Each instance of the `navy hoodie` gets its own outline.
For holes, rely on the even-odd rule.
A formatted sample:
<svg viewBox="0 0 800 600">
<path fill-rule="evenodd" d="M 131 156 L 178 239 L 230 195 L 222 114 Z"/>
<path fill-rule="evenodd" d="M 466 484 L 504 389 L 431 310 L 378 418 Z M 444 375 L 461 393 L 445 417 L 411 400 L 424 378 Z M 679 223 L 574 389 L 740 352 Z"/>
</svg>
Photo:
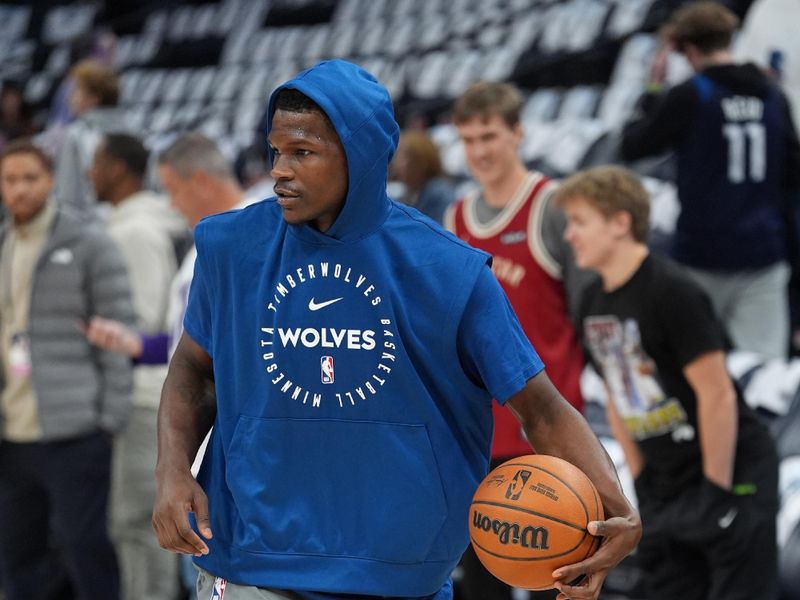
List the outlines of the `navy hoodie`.
<svg viewBox="0 0 800 600">
<path fill-rule="evenodd" d="M 185 324 L 187 333 L 212 356 L 217 394 L 217 419 L 198 479 L 208 495 L 213 538 L 208 543 L 211 553 L 195 561 L 209 572 L 236 583 L 269 588 L 383 596 L 426 596 L 442 589 L 468 542 L 467 519 L 471 496 L 487 470 L 492 427 L 490 391 L 503 402 L 543 367 L 513 321 L 500 349 L 491 351 L 509 375 L 488 386 L 477 374 L 491 370 L 480 364 L 475 371 L 464 367 L 462 321 L 470 299 L 481 286 L 497 286 L 488 268 L 489 256 L 462 243 L 415 210 L 394 202 L 385 195 L 388 165 L 397 144 L 398 132 L 388 92 L 362 69 L 342 61 L 329 61 L 303 72 L 280 88 L 296 88 L 319 104 L 334 125 L 347 155 L 349 186 L 343 210 L 325 234 L 307 225 L 287 225 L 274 197 L 245 209 L 205 219 L 196 228 L 198 258 Z"/>
</svg>

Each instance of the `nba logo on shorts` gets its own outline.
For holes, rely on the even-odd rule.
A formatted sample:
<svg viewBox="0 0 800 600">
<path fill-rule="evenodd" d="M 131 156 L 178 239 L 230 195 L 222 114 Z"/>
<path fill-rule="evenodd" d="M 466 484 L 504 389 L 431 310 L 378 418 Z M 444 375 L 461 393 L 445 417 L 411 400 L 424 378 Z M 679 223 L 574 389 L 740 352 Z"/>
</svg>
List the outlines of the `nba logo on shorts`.
<svg viewBox="0 0 800 600">
<path fill-rule="evenodd" d="M 330 384 L 334 383 L 334 371 L 333 360 L 332 356 L 321 356 L 321 382 L 324 384 Z"/>
<path fill-rule="evenodd" d="M 211 600 L 223 600 L 227 581 L 219 577 L 216 576 L 212 592 Z"/>
</svg>

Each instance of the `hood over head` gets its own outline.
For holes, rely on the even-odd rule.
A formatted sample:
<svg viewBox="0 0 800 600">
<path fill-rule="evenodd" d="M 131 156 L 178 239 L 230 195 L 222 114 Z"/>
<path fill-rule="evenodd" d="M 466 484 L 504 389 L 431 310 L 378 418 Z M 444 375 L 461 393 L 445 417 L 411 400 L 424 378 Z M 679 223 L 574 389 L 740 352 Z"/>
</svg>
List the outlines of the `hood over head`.
<svg viewBox="0 0 800 600">
<path fill-rule="evenodd" d="M 714 65 L 706 68 L 701 72 L 721 85 L 732 88 L 738 92 L 755 95 L 763 98 L 768 94 L 772 83 L 770 79 L 760 67 L 753 63 L 745 63 L 741 64 L 731 63 L 733 64 Z"/>
<path fill-rule="evenodd" d="M 354 64 L 341 60 L 331 60 L 318 63 L 277 88 L 269 99 L 267 136 L 271 130 L 276 95 L 283 89 L 295 89 L 310 98 L 320 106 L 333 124 L 346 153 L 349 182 L 347 196 L 342 210 L 335 222 L 324 234 L 306 225 L 295 227 L 300 235 L 313 241 L 334 240 L 341 242 L 355 241 L 364 237 L 379 227 L 387 217 L 391 204 L 386 192 L 389 163 L 396 149 L 399 137 L 399 127 L 394 117 L 393 105 L 388 92 L 371 74 Z"/>
</svg>

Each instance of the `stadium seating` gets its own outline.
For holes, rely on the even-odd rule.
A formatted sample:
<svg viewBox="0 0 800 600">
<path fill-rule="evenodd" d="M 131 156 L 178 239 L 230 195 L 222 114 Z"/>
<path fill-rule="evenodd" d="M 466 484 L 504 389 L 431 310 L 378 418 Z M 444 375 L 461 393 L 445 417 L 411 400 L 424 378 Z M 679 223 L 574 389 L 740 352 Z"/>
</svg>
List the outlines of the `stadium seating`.
<svg viewBox="0 0 800 600">
<path fill-rule="evenodd" d="M 523 157 L 527 163 L 557 177 L 582 167 L 617 161 L 616 143 L 620 128 L 632 114 L 645 83 L 656 44 L 654 29 L 681 0 L 221 0 L 203 3 L 175 0 L 124 2 L 58 4 L 54 1 L 0 6 L 0 78 L 24 82 L 25 100 L 44 113 L 75 58 L 86 55 L 89 43 L 110 30 L 117 35 L 112 62 L 121 75 L 121 102 L 150 147 L 157 150 L 183 130 L 198 129 L 219 140 L 231 158 L 257 138 L 267 98 L 274 87 L 301 69 L 327 57 L 342 57 L 362 64 L 388 86 L 402 124 L 408 116 L 423 116 L 441 150 L 445 169 L 459 181 L 462 192 L 471 186 L 456 130 L 446 121 L 452 100 L 473 80 L 514 80 L 525 93 Z M 749 401 L 771 416 L 783 451 L 782 566 L 786 583 L 794 573 L 794 594 L 800 585 L 800 452 L 796 434 L 800 416 L 800 364 L 764 365 L 745 357 L 732 357 L 730 366 L 746 386 Z M 679 210 L 671 177 L 673 164 L 665 157 L 635 164 L 653 197 L 653 244 L 657 246 L 670 236 Z M 641 582 L 634 563 L 611 574 L 606 597 L 635 599 Z M 606 444 L 631 492 L 622 455 L 605 429 L 600 396 L 589 403 L 589 417 Z M 758 18 L 780 24 L 780 16 L 764 16 L 760 6 L 797 4 L 791 0 L 757 0 Z M 674 56 L 669 71 L 677 80 L 688 73 L 687 65 Z M 763 53 L 765 41 L 751 42 L 748 47 Z M 794 20 L 783 19 L 791 33 Z M 591 398 L 591 377 L 586 384 Z"/>
<path fill-rule="evenodd" d="M 601 39 L 622 46 L 611 80 L 575 82 L 568 73 L 550 86 L 537 86 L 539 101 L 549 96 L 550 114 L 540 113 L 536 121 L 572 122 L 581 130 L 586 119 L 598 119 L 604 124 L 588 123 L 586 133 L 571 134 L 569 158 L 551 166 L 558 171 L 578 165 L 580 153 L 597 138 L 597 132 L 619 124 L 629 115 L 641 83 L 629 74 L 639 65 L 639 77 L 653 43 L 649 37 L 635 36 L 623 46 L 622 42 L 644 27 L 651 10 L 666 0 L 454 0 L 371 0 L 311 1 L 223 0 L 216 3 L 196 4 L 188 2 L 146 3 L 133 15 L 94 4 L 55 5 L 38 12 L 27 6 L 1 7 L 0 44 L 6 51 L 0 64 L 0 76 L 26 80 L 26 100 L 44 108 L 75 57 L 76 40 L 85 40 L 105 29 L 118 30 L 113 64 L 122 74 L 122 104 L 129 109 L 152 146 L 184 129 L 211 122 L 207 129 L 228 139 L 228 146 L 237 149 L 248 144 L 261 119 L 259 108 L 275 85 L 300 69 L 328 56 L 336 56 L 362 63 L 386 84 L 399 107 L 434 101 L 434 121 L 443 116 L 450 101 L 471 82 L 481 78 L 502 80 L 511 78 L 521 63 L 560 60 L 591 50 Z M 542 154 L 533 143 L 528 152 L 532 161 Z M 535 79 L 536 66 L 523 79 Z"/>
</svg>

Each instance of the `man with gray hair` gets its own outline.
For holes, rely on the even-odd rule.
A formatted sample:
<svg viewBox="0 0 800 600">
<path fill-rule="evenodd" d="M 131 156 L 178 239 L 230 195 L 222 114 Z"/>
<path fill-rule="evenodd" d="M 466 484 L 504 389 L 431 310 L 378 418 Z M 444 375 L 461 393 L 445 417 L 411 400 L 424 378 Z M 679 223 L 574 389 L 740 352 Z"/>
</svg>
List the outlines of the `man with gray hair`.
<svg viewBox="0 0 800 600">
<path fill-rule="evenodd" d="M 197 132 L 189 132 L 175 139 L 158 157 L 158 174 L 172 205 L 184 218 L 192 229 L 203 218 L 209 215 L 242 207 L 257 199 L 243 199 L 244 194 L 235 177 L 231 166 L 215 142 Z M 166 363 L 174 344 L 180 336 L 186 297 L 193 273 L 196 251 L 192 246 L 185 255 L 179 270 L 172 282 L 167 321 L 169 331 L 153 335 L 143 335 L 118 323 L 99 319 L 92 322 L 89 329 L 90 339 L 96 344 L 128 355 L 140 363 L 151 364 Z"/>
<path fill-rule="evenodd" d="M 168 208 L 166 199 L 143 188 L 149 153 L 139 138 L 126 134 L 115 133 L 105 135 L 98 144 L 88 175 L 99 202 L 109 205 L 106 229 L 123 253 L 131 284 L 137 330 L 150 334 L 163 331 L 166 325 L 170 283 L 177 272 L 177 261 L 170 230 L 172 221 L 181 219 Z M 174 600 L 178 590 L 178 561 L 158 545 L 151 532 L 149 507 L 155 499 L 155 484 L 151 472 L 155 459 L 156 423 L 161 390 L 167 370 L 165 365 L 134 364 L 133 409 L 127 427 L 116 439 L 112 473 L 111 513 L 112 537 L 116 545 L 120 563 L 122 600 L 136 600 L 145 596 L 151 600 Z"/>
<path fill-rule="evenodd" d="M 246 198 L 234 175 L 232 167 L 215 143 L 201 133 L 191 132 L 179 137 L 158 156 L 158 174 L 174 208 L 180 212 L 192 229 L 205 216 L 242 207 L 257 200 Z M 166 364 L 183 330 L 183 319 L 197 254 L 193 245 L 186 254 L 178 271 L 171 283 L 166 324 L 167 331 L 147 335 L 132 329 L 117 321 L 99 318 L 93 319 L 87 333 L 90 340 L 98 346 L 128 355 L 140 365 Z M 191 569 L 192 580 L 197 576 Z"/>
</svg>

